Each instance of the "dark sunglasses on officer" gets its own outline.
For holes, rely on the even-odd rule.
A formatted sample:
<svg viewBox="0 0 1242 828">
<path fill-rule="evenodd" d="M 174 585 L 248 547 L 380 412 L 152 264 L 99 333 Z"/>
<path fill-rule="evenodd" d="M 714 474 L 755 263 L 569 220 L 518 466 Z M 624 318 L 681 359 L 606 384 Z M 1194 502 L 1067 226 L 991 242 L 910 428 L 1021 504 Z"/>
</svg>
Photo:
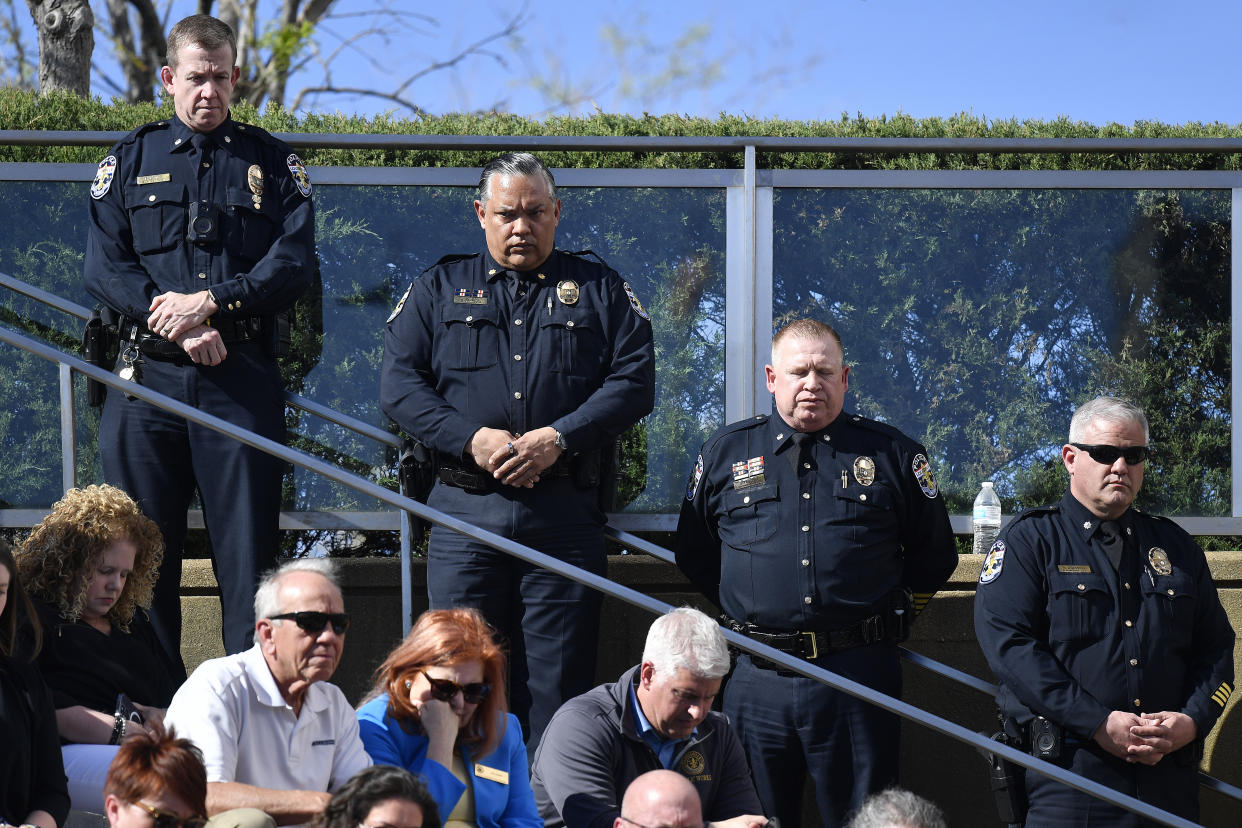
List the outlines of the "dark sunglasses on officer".
<svg viewBox="0 0 1242 828">
<path fill-rule="evenodd" d="M 1104 465 L 1111 466 L 1120 458 L 1124 458 L 1127 464 L 1132 466 L 1141 464 L 1154 454 L 1154 450 L 1149 446 L 1134 446 L 1122 447 L 1105 444 L 1095 444 L 1069 443 L 1072 447 L 1084 451 L 1095 461 Z"/>
</svg>

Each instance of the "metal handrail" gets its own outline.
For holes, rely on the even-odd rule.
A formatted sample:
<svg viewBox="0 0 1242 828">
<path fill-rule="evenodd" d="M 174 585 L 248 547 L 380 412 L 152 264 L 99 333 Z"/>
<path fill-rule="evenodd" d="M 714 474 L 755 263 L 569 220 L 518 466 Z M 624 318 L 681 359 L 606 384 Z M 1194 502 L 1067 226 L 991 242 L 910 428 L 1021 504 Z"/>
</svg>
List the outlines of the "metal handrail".
<svg viewBox="0 0 1242 828">
<path fill-rule="evenodd" d="M 634 590 L 446 514 L 327 463 L 139 385 L 118 379 L 115 375 L 0 324 L 0 340 L 42 358 L 162 408 L 200 426 L 206 427 L 412 514 L 428 522 L 463 534 L 492 548 L 585 585 L 630 604 L 661 615 L 674 607 Z M 727 641 L 737 649 L 814 680 L 983 751 L 996 754 L 1006 760 L 1156 822 L 1177 828 L 1193 828 L 1195 823 L 1005 745 L 955 723 L 727 629 L 721 629 Z"/>
<path fill-rule="evenodd" d="M 728 136 L 606 136 L 355 134 L 280 132 L 275 136 L 295 147 L 306 149 L 488 151 L 519 150 L 611 152 L 744 152 L 749 146 L 762 153 L 812 152 L 846 154 L 955 154 L 959 153 L 1018 154 L 1098 154 L 1127 152 L 1143 154 L 1190 153 L 1242 154 L 1242 138 L 1213 137 L 1197 138 L 1152 138 L 1128 137 L 1084 138 L 995 138 L 911 137 L 875 138 L 851 137 Z M 0 130 L 0 144 L 19 146 L 111 146 L 129 133 L 121 131 L 18 130 Z"/>
</svg>

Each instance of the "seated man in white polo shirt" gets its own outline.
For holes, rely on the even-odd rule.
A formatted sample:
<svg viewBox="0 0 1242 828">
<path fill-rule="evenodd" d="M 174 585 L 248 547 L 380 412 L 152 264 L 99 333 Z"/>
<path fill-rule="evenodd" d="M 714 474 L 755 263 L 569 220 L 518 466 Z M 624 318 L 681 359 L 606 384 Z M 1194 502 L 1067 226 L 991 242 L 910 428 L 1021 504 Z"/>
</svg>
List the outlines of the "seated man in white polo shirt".
<svg viewBox="0 0 1242 828">
<path fill-rule="evenodd" d="M 240 807 L 259 808 L 283 825 L 307 822 L 325 807 L 332 793 L 371 762 L 360 740 L 356 716 L 341 690 L 328 682 L 341 658 L 348 621 L 330 560 L 297 558 L 264 577 L 255 597 L 256 634 L 254 647 L 245 652 L 204 662 L 175 694 L 165 720 L 197 745 L 203 755 L 208 777 L 207 806 L 209 815 Z"/>
</svg>

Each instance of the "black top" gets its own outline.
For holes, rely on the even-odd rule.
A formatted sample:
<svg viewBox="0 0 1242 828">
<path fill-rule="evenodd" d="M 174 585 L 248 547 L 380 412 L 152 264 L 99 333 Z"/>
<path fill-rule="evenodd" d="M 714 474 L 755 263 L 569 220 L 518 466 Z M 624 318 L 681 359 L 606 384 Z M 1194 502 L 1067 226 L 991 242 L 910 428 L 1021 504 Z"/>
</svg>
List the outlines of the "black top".
<svg viewBox="0 0 1242 828">
<path fill-rule="evenodd" d="M 109 714 L 114 712 L 118 694 L 124 692 L 134 702 L 161 708 L 167 707 L 177 687 L 175 673 L 167 663 L 145 611 L 139 609 L 130 623 L 130 633 L 124 633 L 114 624 L 110 633 L 105 634 L 83 621 L 71 622 L 61 618 L 54 607 L 36 599 L 34 603 L 44 630 L 43 646 L 37 661 L 39 668 L 52 691 L 55 708 L 60 709 L 80 705 Z"/>
<path fill-rule="evenodd" d="M 0 751 L 0 820 L 15 825 L 23 824 L 31 811 L 42 810 L 52 814 L 58 825 L 64 823 L 70 806 L 51 694 L 33 666 L 23 661 L 0 655 L 0 731 L 3 747 Z"/>
</svg>

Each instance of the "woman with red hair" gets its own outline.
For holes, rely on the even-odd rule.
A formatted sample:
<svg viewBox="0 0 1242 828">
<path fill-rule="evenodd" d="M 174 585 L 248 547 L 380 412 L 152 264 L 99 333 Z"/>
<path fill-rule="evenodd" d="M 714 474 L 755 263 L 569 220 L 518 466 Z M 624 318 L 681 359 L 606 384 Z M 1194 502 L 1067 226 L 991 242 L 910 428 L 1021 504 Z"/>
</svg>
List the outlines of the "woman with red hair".
<svg viewBox="0 0 1242 828">
<path fill-rule="evenodd" d="M 188 828 L 203 828 L 206 823 L 206 773 L 199 752 L 189 740 L 176 738 L 175 730 L 154 726 L 129 738 L 116 753 L 106 776 L 104 808 L 110 828 Z"/>
<path fill-rule="evenodd" d="M 542 828 L 530 787 L 526 753 L 518 720 L 506 711 L 504 655 L 493 639 L 493 631 L 476 609 L 434 610 L 422 614 L 407 637 L 377 669 L 375 686 L 358 713 L 362 742 L 375 763 L 401 767 L 424 777 L 446 828 Z"/>
</svg>

